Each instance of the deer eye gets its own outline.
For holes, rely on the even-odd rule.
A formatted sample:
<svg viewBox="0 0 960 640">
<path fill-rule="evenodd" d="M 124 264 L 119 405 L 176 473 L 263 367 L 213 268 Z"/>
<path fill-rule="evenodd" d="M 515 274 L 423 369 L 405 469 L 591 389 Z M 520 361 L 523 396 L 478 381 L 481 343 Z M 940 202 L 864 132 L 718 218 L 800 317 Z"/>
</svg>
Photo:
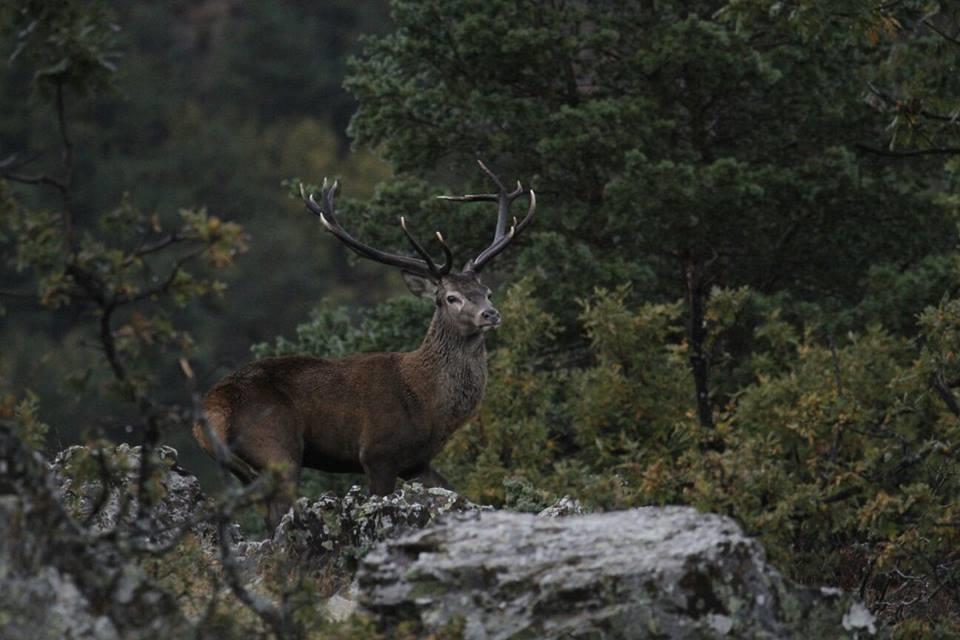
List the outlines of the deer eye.
<svg viewBox="0 0 960 640">
<path fill-rule="evenodd" d="M 456 296 L 450 295 L 446 297 L 446 299 L 448 303 L 453 304 L 459 301 L 459 300 Z"/>
</svg>

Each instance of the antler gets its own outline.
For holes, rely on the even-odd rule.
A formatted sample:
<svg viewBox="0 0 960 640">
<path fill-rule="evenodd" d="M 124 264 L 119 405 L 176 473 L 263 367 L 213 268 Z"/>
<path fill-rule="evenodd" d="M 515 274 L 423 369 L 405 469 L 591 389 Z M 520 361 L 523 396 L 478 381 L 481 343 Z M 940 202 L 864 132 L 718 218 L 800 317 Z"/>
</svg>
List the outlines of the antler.
<svg viewBox="0 0 960 640">
<path fill-rule="evenodd" d="M 399 217 L 402 230 L 421 259 L 388 253 L 369 246 L 355 239 L 345 231 L 338 221 L 335 212 L 334 200 L 340 185 L 339 180 L 334 181 L 333 185 L 328 187 L 328 179 L 324 178 L 321 194 L 321 203 L 317 203 L 313 194 L 307 195 L 302 182 L 300 186 L 301 196 L 310 212 L 318 216 L 326 229 L 357 254 L 372 260 L 424 276 L 431 277 L 438 280 L 451 271 L 453 261 L 452 253 L 438 230 L 436 234 L 445 255 L 445 263 L 438 266 L 422 246 L 407 229 L 404 217 Z"/>
<path fill-rule="evenodd" d="M 484 194 L 469 194 L 461 196 L 439 196 L 439 199 L 450 201 L 467 202 L 483 201 L 498 202 L 498 217 L 493 242 L 477 256 L 469 261 L 464 267 L 464 271 L 480 272 L 485 265 L 494 257 L 500 253 L 533 219 L 536 207 L 536 198 L 534 190 L 524 190 L 519 180 L 516 189 L 508 192 L 500 180 L 482 161 L 478 160 L 479 166 L 494 182 L 499 189 L 498 193 Z M 506 225 L 509 214 L 509 209 L 512 202 L 525 193 L 529 193 L 529 206 L 527 214 L 520 223 L 515 216 L 511 227 L 507 230 Z"/>
</svg>

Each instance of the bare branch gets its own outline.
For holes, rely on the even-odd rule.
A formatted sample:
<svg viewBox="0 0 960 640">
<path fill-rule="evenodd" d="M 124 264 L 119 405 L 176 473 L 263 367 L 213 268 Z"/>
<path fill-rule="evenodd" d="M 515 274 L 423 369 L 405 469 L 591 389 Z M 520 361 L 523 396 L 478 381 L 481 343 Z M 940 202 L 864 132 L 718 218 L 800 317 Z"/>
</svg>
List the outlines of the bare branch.
<svg viewBox="0 0 960 640">
<path fill-rule="evenodd" d="M 144 244 L 139 247 L 129 255 L 130 259 L 143 257 L 162 250 L 172 245 L 189 239 L 176 233 L 173 233 L 151 244 Z"/>
<path fill-rule="evenodd" d="M 95 519 L 106 505 L 108 501 L 110 493 L 110 485 L 113 479 L 112 474 L 107 464 L 102 448 L 95 448 L 91 452 L 96 461 L 101 485 L 99 493 L 83 523 L 85 527 L 91 526 Z"/>
<path fill-rule="evenodd" d="M 188 262 L 198 257 L 208 250 L 208 246 L 201 246 L 177 260 L 167 277 L 160 285 L 143 291 L 133 296 L 118 296 L 115 302 L 118 306 L 139 302 L 167 292 L 175 281 L 183 266 Z"/>
<path fill-rule="evenodd" d="M 31 175 L 25 175 L 3 172 L 0 177 L 15 182 L 26 184 L 36 185 L 40 184 L 52 186 L 62 193 L 66 191 L 68 187 L 64 182 L 45 174 Z"/>
<path fill-rule="evenodd" d="M 927 119 L 952 124 L 960 125 L 960 114 L 949 115 L 930 111 L 925 109 L 916 109 L 910 108 L 909 104 L 905 105 L 903 100 L 899 99 L 884 91 L 878 88 L 871 83 L 867 83 L 870 93 L 886 105 L 899 112 L 901 111 L 913 114 L 917 114 Z M 878 105 L 871 103 L 871 105 L 880 110 Z"/>
<path fill-rule="evenodd" d="M 288 622 L 284 610 L 276 607 L 268 600 L 248 589 L 244 583 L 230 542 L 229 520 L 232 513 L 231 503 L 227 501 L 217 512 L 217 535 L 222 569 L 227 583 L 234 595 L 272 629 L 277 638 L 282 639 L 288 637 Z M 211 447 L 221 478 L 228 487 L 231 483 L 231 475 L 228 470 L 228 461 L 229 451 L 210 426 L 202 412 L 199 395 L 195 390 L 195 379 L 189 369 L 185 369 L 193 403 L 195 417 Z M 254 484 L 260 483 L 265 479 L 261 476 Z M 243 493 L 234 494 L 234 500 Z"/>
<path fill-rule="evenodd" d="M 56 87 L 56 106 L 58 125 L 62 146 L 62 163 L 64 171 L 64 178 L 60 181 L 64 187 L 60 188 L 61 193 L 63 210 L 61 214 L 64 234 L 64 249 L 71 254 L 76 252 L 75 234 L 73 222 L 73 205 L 71 187 L 73 175 L 73 144 L 68 131 L 64 98 L 64 86 L 61 80 Z"/>
<path fill-rule="evenodd" d="M 118 357 L 115 340 L 111 324 L 112 322 L 112 315 L 116 307 L 107 307 L 100 316 L 99 329 L 99 336 L 104 355 L 117 381 L 124 385 L 128 382 L 127 372 L 125 367 Z"/>
<path fill-rule="evenodd" d="M 949 42 L 960 47 L 960 39 L 954 36 L 949 35 L 938 27 L 928 18 L 922 21 L 922 24 Z"/>
<path fill-rule="evenodd" d="M 272 630 L 278 639 L 288 638 L 286 619 L 281 610 L 277 608 L 267 599 L 247 588 L 242 579 L 237 561 L 233 553 L 229 538 L 229 519 L 220 516 L 217 523 L 217 533 L 220 551 L 221 564 L 226 581 L 236 597 L 266 623 Z"/>
<path fill-rule="evenodd" d="M 935 373 L 931 375 L 930 382 L 931 386 L 947 407 L 957 418 L 960 418 L 960 407 L 955 396 L 945 384 L 940 373 Z"/>
<path fill-rule="evenodd" d="M 8 298 L 26 300 L 37 300 L 37 295 L 33 293 L 10 290 L 0 289 L 0 297 L 4 297 Z"/>
<path fill-rule="evenodd" d="M 46 152 L 42 151 L 32 153 L 32 154 L 22 159 L 15 153 L 11 154 L 6 158 L 0 162 L 0 170 L 12 171 L 26 166 L 32 163 L 41 157 Z"/>
<path fill-rule="evenodd" d="M 911 157 L 931 155 L 960 155 L 960 147 L 949 147 L 922 149 L 901 151 L 880 149 L 860 143 L 854 145 L 858 150 L 876 155 L 888 157 Z"/>
</svg>

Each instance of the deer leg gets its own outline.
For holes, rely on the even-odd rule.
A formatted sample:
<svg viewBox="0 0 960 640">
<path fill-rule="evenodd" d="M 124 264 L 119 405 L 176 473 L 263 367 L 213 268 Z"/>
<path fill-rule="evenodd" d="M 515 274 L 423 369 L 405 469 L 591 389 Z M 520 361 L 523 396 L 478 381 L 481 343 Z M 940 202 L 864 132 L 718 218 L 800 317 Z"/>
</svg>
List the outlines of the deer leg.
<svg viewBox="0 0 960 640">
<path fill-rule="evenodd" d="M 453 491 L 451 483 L 441 474 L 438 472 L 428 463 L 403 474 L 400 476 L 405 480 L 417 480 L 427 487 L 437 487 Z"/>
<path fill-rule="evenodd" d="M 272 532 L 279 524 L 284 515 L 289 511 L 297 494 L 297 489 L 299 485 L 300 467 L 296 466 L 283 468 L 280 472 L 281 479 L 273 494 L 267 500 L 267 513 L 265 519 L 268 530 Z"/>
<path fill-rule="evenodd" d="M 241 417 L 238 430 L 239 435 L 232 446 L 238 458 L 242 458 L 259 476 L 268 471 L 276 474 L 277 482 L 266 502 L 267 513 L 265 519 L 268 530 L 273 531 L 292 504 L 297 494 L 303 458 L 303 448 L 302 433 L 296 412 L 280 398 L 269 396 L 256 405 L 258 411 L 251 411 Z"/>
<path fill-rule="evenodd" d="M 362 466 L 367 477 L 371 494 L 383 496 L 388 495 L 395 490 L 398 474 L 394 463 L 386 457 L 381 458 L 379 457 L 371 459 L 371 456 L 364 451 L 361 451 L 360 460 Z"/>
<path fill-rule="evenodd" d="M 268 531 L 273 531 L 290 508 L 296 495 L 299 482 L 300 466 L 289 462 L 273 461 L 262 465 L 259 472 L 236 455 L 231 453 L 231 458 L 227 465 L 230 470 L 237 476 L 244 485 L 248 485 L 257 479 L 262 474 L 262 470 L 268 466 L 274 467 L 279 473 L 279 481 L 273 492 L 266 499 L 266 513 L 264 522 Z"/>
</svg>

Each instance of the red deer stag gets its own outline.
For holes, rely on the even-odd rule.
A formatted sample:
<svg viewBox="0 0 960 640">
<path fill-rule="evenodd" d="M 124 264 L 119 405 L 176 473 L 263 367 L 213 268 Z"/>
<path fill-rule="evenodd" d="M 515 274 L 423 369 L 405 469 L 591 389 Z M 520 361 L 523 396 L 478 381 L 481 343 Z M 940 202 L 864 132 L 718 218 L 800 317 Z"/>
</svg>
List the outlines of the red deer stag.
<svg viewBox="0 0 960 640">
<path fill-rule="evenodd" d="M 388 253 L 364 244 L 350 235 L 339 223 L 333 204 L 340 182 L 322 188 L 321 203 L 302 192 L 306 206 L 335 237 L 362 257 L 399 268 L 410 291 L 436 303 L 432 321 L 419 349 L 409 352 L 359 354 L 339 359 L 296 356 L 269 358 L 249 363 L 218 382 L 205 396 L 203 406 L 208 428 L 194 427 L 194 434 L 201 447 L 212 457 L 224 459 L 233 474 L 248 483 L 270 464 L 282 469 L 289 487 L 268 505 L 267 523 L 274 527 L 288 509 L 303 466 L 329 472 L 365 472 L 372 492 L 383 496 L 394 490 L 397 478 L 430 477 L 430 462 L 453 433 L 472 415 L 483 395 L 487 377 L 485 333 L 497 327 L 502 319 L 490 300 L 490 289 L 481 282 L 479 274 L 532 221 L 536 206 L 535 192 L 524 190 L 520 184 L 510 192 L 481 161 L 480 166 L 498 187 L 498 193 L 441 198 L 453 201 L 496 201 L 499 214 L 492 243 L 458 271 L 452 270 L 452 253 L 439 231 L 435 234 L 446 259 L 439 266 L 410 232 L 402 216 L 399 224 L 418 258 Z M 510 204 L 522 194 L 528 194 L 529 208 L 523 220 L 507 228 Z M 210 442 L 208 434 L 221 442 Z"/>
</svg>

